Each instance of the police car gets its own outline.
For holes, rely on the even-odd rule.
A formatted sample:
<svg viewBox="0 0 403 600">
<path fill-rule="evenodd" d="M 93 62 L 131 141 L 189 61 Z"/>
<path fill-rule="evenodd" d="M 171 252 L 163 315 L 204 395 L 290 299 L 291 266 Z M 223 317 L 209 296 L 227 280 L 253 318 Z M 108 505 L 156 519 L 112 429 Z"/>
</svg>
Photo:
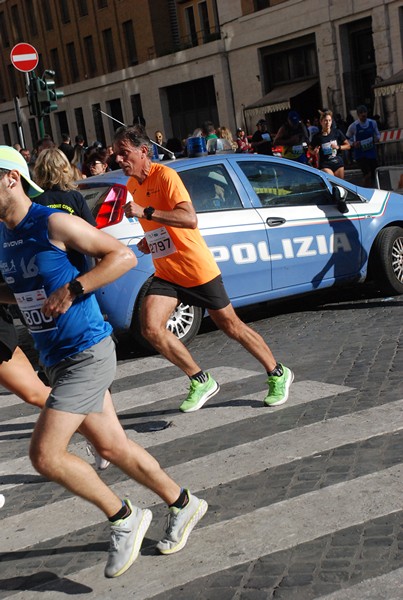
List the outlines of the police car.
<svg viewBox="0 0 403 600">
<path fill-rule="evenodd" d="M 403 196 L 394 193 L 358 187 L 307 166 L 281 158 L 233 153 L 170 161 L 169 166 L 178 172 L 189 192 L 198 215 L 199 228 L 222 272 L 225 285 L 234 307 L 238 307 L 311 292 L 337 285 L 374 279 L 385 293 L 395 295 L 403 293 Z M 100 305 L 116 332 L 131 331 L 138 340 L 142 341 L 139 330 L 139 314 L 141 303 L 153 273 L 151 255 L 142 255 L 135 246 L 144 235 L 138 220 L 125 218 L 123 207 L 132 198 L 133 180 L 117 170 L 81 181 L 79 186 L 97 221 L 97 226 L 120 240 L 134 251 L 138 259 L 137 267 L 113 283 L 97 292 Z M 200 308 L 181 304 L 171 316 L 167 325 L 185 344 L 197 334 L 203 315 Z"/>
</svg>

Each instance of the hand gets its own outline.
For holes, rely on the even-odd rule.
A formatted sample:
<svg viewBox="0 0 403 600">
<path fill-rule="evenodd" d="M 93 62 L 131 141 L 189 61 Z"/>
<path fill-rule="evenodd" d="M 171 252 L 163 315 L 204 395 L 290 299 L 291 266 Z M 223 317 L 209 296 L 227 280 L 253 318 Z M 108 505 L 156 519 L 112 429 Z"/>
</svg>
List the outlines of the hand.
<svg viewBox="0 0 403 600">
<path fill-rule="evenodd" d="M 137 246 L 138 250 L 144 254 L 150 254 L 150 249 L 146 240 L 146 238 L 142 238 L 138 243 Z"/>
<path fill-rule="evenodd" d="M 142 218 L 143 216 L 143 207 L 137 204 L 133 201 L 129 201 L 129 202 L 125 204 L 123 208 L 124 208 L 125 216 L 128 218 Z"/>
<path fill-rule="evenodd" d="M 65 314 L 72 304 L 75 298 L 74 294 L 71 293 L 68 287 L 68 283 L 63 286 L 57 289 L 47 298 L 42 306 L 41 310 L 43 314 L 47 317 L 51 317 L 55 318 L 62 314 Z"/>
</svg>

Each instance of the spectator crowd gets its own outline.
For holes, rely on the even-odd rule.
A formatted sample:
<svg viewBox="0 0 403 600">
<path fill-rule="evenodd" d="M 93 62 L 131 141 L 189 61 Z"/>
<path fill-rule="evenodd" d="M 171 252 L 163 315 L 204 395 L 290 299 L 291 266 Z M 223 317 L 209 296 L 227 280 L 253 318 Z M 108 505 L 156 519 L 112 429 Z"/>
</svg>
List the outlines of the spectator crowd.
<svg viewBox="0 0 403 600">
<path fill-rule="evenodd" d="M 305 164 L 343 178 L 345 167 L 356 167 L 362 170 L 363 178 L 363 186 L 369 187 L 374 185 L 374 175 L 377 164 L 376 143 L 381 139 L 378 127 L 379 117 L 368 118 L 368 109 L 361 104 L 356 111 L 356 121 L 351 115 L 345 121 L 340 114 L 333 115 L 332 111 L 326 108 L 318 111 L 318 116 L 303 120 L 295 109 L 289 111 L 284 122 L 275 134 L 269 131 L 267 119 L 263 118 L 257 119 L 256 130 L 250 135 L 246 135 L 244 127 L 239 126 L 234 133 L 225 125 L 215 126 L 212 121 L 205 121 L 184 139 L 172 137 L 165 140 L 162 130 L 156 130 L 154 134 L 154 160 L 164 160 L 181 157 L 233 152 L 240 153 L 254 153 L 279 156 Z M 37 142 L 32 150 L 21 148 L 19 144 L 14 145 L 28 163 L 30 173 L 35 177 L 35 164 L 40 153 L 45 149 L 58 148 L 66 157 L 72 172 L 72 179 L 77 180 L 103 173 L 107 171 L 119 169 L 111 145 L 105 146 L 97 140 L 87 147 L 83 135 L 76 135 L 73 144 L 69 134 L 63 132 L 59 146 L 48 133 Z M 145 127 L 145 120 L 141 117 L 135 117 L 134 122 Z"/>
</svg>

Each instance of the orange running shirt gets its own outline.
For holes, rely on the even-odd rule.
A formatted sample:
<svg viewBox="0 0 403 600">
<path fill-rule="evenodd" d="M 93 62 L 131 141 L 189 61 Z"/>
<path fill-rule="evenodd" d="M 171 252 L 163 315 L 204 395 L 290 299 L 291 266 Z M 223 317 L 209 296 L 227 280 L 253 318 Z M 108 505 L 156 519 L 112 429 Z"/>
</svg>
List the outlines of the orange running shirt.
<svg viewBox="0 0 403 600">
<path fill-rule="evenodd" d="M 142 218 L 139 221 L 144 231 L 152 253 L 156 276 L 184 287 L 191 287 L 205 284 L 219 275 L 220 271 L 207 245 L 198 228 L 190 229 L 173 227 Z M 152 163 L 150 171 L 144 182 L 140 184 L 135 180 L 130 186 L 134 201 L 142 207 L 152 206 L 157 210 L 173 210 L 176 205 L 184 201 L 191 202 L 189 194 L 177 172 L 169 167 L 156 163 Z"/>
</svg>

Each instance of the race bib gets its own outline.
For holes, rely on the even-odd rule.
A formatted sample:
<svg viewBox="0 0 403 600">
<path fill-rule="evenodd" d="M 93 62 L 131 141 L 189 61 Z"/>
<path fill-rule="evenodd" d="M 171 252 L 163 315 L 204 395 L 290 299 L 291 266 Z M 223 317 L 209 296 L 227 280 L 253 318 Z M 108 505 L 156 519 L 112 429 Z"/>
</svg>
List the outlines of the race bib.
<svg viewBox="0 0 403 600">
<path fill-rule="evenodd" d="M 44 288 L 28 292 L 18 293 L 14 294 L 19 308 L 22 314 L 25 323 L 28 329 L 32 333 L 41 333 L 50 331 L 56 329 L 57 327 L 53 317 L 46 317 L 41 311 L 42 306 L 47 297 Z"/>
<path fill-rule="evenodd" d="M 302 153 L 303 155 L 303 146 L 301 145 L 295 145 L 293 146 L 292 147 L 292 153 L 297 156 L 300 156 Z"/>
<path fill-rule="evenodd" d="M 146 240 L 153 258 L 161 258 L 172 254 L 176 252 L 176 248 L 168 232 L 164 226 L 160 228 L 156 229 L 145 233 Z"/>
<path fill-rule="evenodd" d="M 364 152 L 365 151 L 372 149 L 374 144 L 373 142 L 373 138 L 371 137 L 364 140 L 361 140 L 360 145 L 361 143 L 361 148 Z"/>
<path fill-rule="evenodd" d="M 322 144 L 322 150 L 324 155 L 329 158 L 333 157 L 337 155 L 337 149 L 332 147 L 332 144 L 335 142 L 333 141 L 329 142 L 327 142 Z"/>
</svg>

